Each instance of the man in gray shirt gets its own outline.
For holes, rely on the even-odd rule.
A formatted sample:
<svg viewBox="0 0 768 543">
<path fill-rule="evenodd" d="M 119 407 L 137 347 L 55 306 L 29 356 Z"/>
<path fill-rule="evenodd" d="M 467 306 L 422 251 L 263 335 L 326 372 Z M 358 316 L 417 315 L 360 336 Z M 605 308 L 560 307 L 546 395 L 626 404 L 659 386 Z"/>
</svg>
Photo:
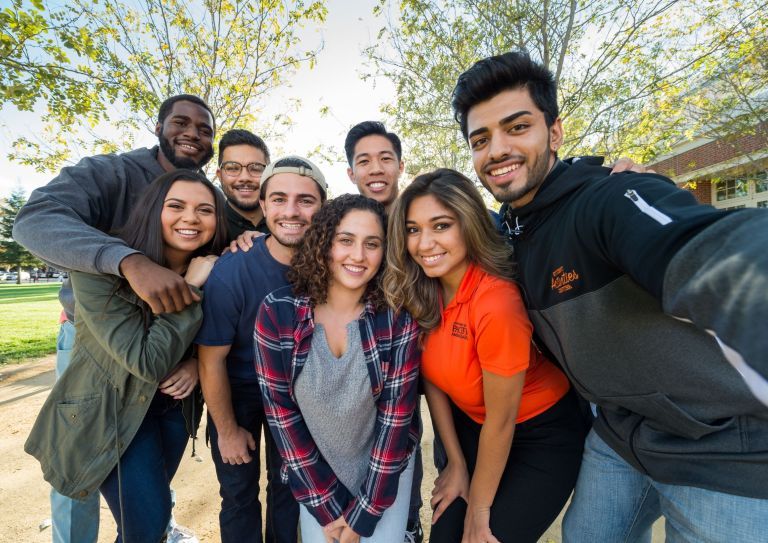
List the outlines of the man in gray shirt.
<svg viewBox="0 0 768 543">
<path fill-rule="evenodd" d="M 196 298 L 181 276 L 155 263 L 110 234 L 122 227 L 140 194 L 159 174 L 179 168 L 199 169 L 213 156 L 214 119 L 209 107 L 201 98 L 191 95 L 178 95 L 168 99 L 161 105 L 155 130 L 160 144 L 150 149 L 142 148 L 119 154 L 100 155 L 84 158 L 74 166 L 66 167 L 46 186 L 36 189 L 18 215 L 13 230 L 14 238 L 36 256 L 60 269 L 124 276 L 134 291 L 157 313 L 179 311 Z M 99 509 L 99 494 L 82 503 L 52 492 L 53 543 L 95 543 L 98 535 Z M 63 285 L 59 295 L 66 317 L 62 324 L 57 342 L 57 376 L 66 369 L 74 337 L 74 300 L 68 279 Z"/>
</svg>

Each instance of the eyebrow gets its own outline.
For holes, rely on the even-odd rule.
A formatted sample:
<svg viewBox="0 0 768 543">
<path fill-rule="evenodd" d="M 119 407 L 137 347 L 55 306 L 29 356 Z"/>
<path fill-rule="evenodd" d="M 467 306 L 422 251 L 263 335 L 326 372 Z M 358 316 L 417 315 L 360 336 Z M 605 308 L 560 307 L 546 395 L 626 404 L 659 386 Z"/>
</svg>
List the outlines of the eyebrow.
<svg viewBox="0 0 768 543">
<path fill-rule="evenodd" d="M 356 160 L 363 157 L 368 157 L 374 154 L 383 155 L 387 155 L 396 156 L 394 152 L 390 150 L 383 150 L 376 153 L 363 152 L 356 155 L 355 155 L 354 159 Z"/>
<path fill-rule="evenodd" d="M 190 122 L 192 121 L 191 117 L 188 116 L 183 114 L 173 114 L 170 118 L 175 119 L 184 120 Z M 203 122 L 199 124 L 201 124 L 206 127 L 212 130 L 212 126 L 206 122 Z"/>
<path fill-rule="evenodd" d="M 336 233 L 336 236 L 340 236 L 344 235 L 352 237 L 357 237 L 357 234 L 356 234 L 352 232 L 344 231 L 340 231 Z M 376 235 L 371 235 L 363 237 L 366 240 L 371 239 L 375 239 L 382 240 L 384 239 L 380 236 Z"/>
<path fill-rule="evenodd" d="M 504 125 L 509 123 L 515 120 L 519 117 L 524 115 L 528 115 L 532 114 L 530 111 L 524 110 L 523 111 L 519 111 L 507 116 L 507 117 L 502 118 L 499 122 L 500 125 Z M 481 127 L 469 133 L 468 138 L 469 139 L 478 134 L 487 132 L 490 130 L 486 127 Z"/>
<path fill-rule="evenodd" d="M 269 198 L 275 196 L 280 196 L 287 197 L 291 196 L 288 193 L 275 191 L 277 192 L 268 193 L 267 198 Z M 295 196 L 298 198 L 305 198 L 309 197 L 314 199 L 318 199 L 318 196 L 315 195 L 310 193 L 300 193 Z"/>
<path fill-rule="evenodd" d="M 428 222 L 435 222 L 435 221 L 448 219 L 449 220 L 456 220 L 456 218 L 452 216 L 448 215 L 439 215 L 434 217 L 430 218 Z M 406 223 L 416 223 L 416 221 L 408 219 L 407 218 Z"/>
</svg>

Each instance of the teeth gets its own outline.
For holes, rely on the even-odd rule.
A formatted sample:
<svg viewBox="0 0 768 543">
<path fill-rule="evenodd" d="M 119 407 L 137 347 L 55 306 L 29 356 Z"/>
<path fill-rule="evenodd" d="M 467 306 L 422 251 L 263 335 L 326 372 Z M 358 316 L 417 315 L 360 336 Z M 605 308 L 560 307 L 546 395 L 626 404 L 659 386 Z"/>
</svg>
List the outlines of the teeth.
<svg viewBox="0 0 768 543">
<path fill-rule="evenodd" d="M 436 261 L 441 258 L 444 254 L 438 254 L 440 255 L 423 256 L 422 258 L 425 262 L 426 263 L 432 263 Z"/>
<path fill-rule="evenodd" d="M 378 189 L 383 188 L 387 185 L 385 183 L 381 182 L 373 182 L 375 183 L 371 183 L 367 186 L 372 189 Z"/>
<path fill-rule="evenodd" d="M 359 273 L 364 271 L 365 269 L 364 267 L 349 265 L 345 265 L 344 267 L 348 270 L 354 273 Z"/>
<path fill-rule="evenodd" d="M 193 146 L 185 144 L 180 144 L 180 147 L 192 151 L 197 151 L 197 148 Z"/>
<path fill-rule="evenodd" d="M 288 229 L 295 230 L 299 230 L 303 225 L 299 223 L 279 223 L 281 227 Z"/>
<path fill-rule="evenodd" d="M 176 229 L 179 234 L 191 236 L 199 234 L 197 230 L 180 229 Z"/>
<path fill-rule="evenodd" d="M 520 164 L 514 164 L 509 166 L 508 166 L 489 171 L 491 172 L 489 173 L 494 176 L 502 175 L 509 172 L 517 170 L 520 166 Z"/>
</svg>

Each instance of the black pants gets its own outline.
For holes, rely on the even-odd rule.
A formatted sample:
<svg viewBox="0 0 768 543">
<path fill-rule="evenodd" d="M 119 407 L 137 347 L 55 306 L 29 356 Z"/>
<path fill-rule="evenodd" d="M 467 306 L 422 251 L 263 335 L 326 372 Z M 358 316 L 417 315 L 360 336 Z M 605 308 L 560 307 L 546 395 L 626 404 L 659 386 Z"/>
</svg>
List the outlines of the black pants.
<svg viewBox="0 0 768 543">
<path fill-rule="evenodd" d="M 557 517 L 571 493 L 578 475 L 586 430 L 574 393 L 571 391 L 547 411 L 516 426 L 510 454 L 491 508 L 490 527 L 493 535 L 503 543 L 515 543 L 536 542 Z M 445 511 L 431 531 L 430 541 L 437 543 L 461 542 L 467 505 L 463 499 L 457 498 Z M 481 425 L 474 421 L 454 405 L 452 405 L 453 418 L 458 438 L 471 478 L 476 466 Z"/>
</svg>

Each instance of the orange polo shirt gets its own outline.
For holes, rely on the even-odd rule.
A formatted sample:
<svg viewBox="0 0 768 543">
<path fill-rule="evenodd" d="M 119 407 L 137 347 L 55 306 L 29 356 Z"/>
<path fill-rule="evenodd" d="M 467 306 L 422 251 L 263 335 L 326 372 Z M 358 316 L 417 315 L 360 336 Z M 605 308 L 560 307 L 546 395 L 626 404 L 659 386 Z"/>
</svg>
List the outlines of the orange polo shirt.
<svg viewBox="0 0 768 543">
<path fill-rule="evenodd" d="M 486 414 L 484 400 L 482 374 L 483 370 L 502 376 L 510 376 L 526 370 L 525 382 L 517 418 L 518 424 L 544 412 L 566 394 L 570 386 L 564 374 L 531 344 L 532 327 L 517 286 L 510 282 L 491 276 L 474 265 L 470 265 L 453 300 L 443 309 L 441 326 L 430 333 L 425 343 L 421 368 L 423 377 L 445 392 L 458 407 L 475 421 L 482 424 Z"/>
</svg>

